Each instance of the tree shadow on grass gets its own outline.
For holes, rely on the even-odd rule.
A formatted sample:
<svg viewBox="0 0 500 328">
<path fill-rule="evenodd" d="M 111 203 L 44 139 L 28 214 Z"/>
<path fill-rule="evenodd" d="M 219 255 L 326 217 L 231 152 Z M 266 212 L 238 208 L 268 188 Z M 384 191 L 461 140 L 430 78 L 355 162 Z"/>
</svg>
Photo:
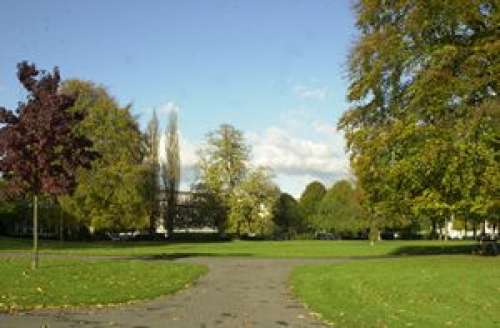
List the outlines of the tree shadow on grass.
<svg viewBox="0 0 500 328">
<path fill-rule="evenodd" d="M 435 245 L 421 245 L 403 246 L 396 249 L 391 252 L 390 255 L 400 256 L 423 255 L 455 255 L 464 254 L 469 255 L 474 253 L 478 248 L 478 244 L 456 245 L 449 243 L 451 244 Z"/>
<path fill-rule="evenodd" d="M 167 260 L 174 260 L 186 258 L 199 257 L 250 257 L 254 255 L 250 253 L 214 253 L 192 252 L 180 252 L 178 253 L 167 253 L 151 255 L 138 256 L 134 256 L 133 259 L 144 260 L 156 261 Z"/>
<path fill-rule="evenodd" d="M 117 241 L 63 241 L 63 242 L 55 240 L 40 240 L 39 243 L 40 249 L 47 250 L 61 250 L 84 249 L 123 249 L 132 248 L 155 247 L 159 246 L 164 247 L 173 246 L 181 244 L 196 244 L 200 243 L 219 244 L 232 243 L 228 240 L 185 240 L 180 239 L 176 240 L 144 241 L 129 240 Z M 32 246 L 32 239 L 26 238 L 13 238 L 0 236 L 0 249 L 5 251 L 10 250 L 31 250 Z"/>
</svg>

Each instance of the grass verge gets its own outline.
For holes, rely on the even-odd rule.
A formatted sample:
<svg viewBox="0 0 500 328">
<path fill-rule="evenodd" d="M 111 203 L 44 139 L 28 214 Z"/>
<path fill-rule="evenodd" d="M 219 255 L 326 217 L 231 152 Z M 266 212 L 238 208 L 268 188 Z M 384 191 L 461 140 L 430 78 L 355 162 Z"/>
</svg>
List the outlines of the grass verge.
<svg viewBox="0 0 500 328">
<path fill-rule="evenodd" d="M 306 266 L 296 268 L 292 273 L 291 282 L 293 291 L 314 312 L 319 313 L 322 318 L 335 326 L 344 327 L 500 327 L 500 258 L 489 258 L 473 256 L 440 256 L 432 257 L 403 258 L 395 260 L 374 260 L 336 265 Z"/>
<path fill-rule="evenodd" d="M 29 269 L 29 260 L 24 258 L 1 258 L 0 266 L 0 311 L 5 312 L 38 308 L 79 306 L 86 305 L 103 305 L 128 302 L 138 300 L 148 299 L 175 292 L 193 281 L 208 270 L 204 266 L 199 265 L 144 261 L 90 261 L 42 258 L 41 267 L 34 271 Z"/>
</svg>

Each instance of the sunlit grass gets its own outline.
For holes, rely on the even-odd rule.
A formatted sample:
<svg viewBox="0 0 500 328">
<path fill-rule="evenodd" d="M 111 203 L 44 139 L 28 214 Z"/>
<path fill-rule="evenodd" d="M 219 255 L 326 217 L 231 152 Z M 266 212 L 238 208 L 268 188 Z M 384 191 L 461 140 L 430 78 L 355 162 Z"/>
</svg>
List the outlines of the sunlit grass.
<svg viewBox="0 0 500 328">
<path fill-rule="evenodd" d="M 433 256 L 395 259 L 362 261 L 336 265 L 307 266 L 296 268 L 292 274 L 291 283 L 297 296 L 309 306 L 311 310 L 321 314 L 322 318 L 339 327 L 500 327 L 500 258 L 490 258 L 475 256 Z"/>
<path fill-rule="evenodd" d="M 0 311 L 13 311 L 23 309 L 88 305 L 102 305 L 127 302 L 135 300 L 149 299 L 174 292 L 182 288 L 207 271 L 206 267 L 198 265 L 171 263 L 163 261 L 96 261 L 98 262 L 42 258 L 40 269 L 30 270 L 29 260 L 22 258 L 1 258 L 0 263 Z"/>
</svg>

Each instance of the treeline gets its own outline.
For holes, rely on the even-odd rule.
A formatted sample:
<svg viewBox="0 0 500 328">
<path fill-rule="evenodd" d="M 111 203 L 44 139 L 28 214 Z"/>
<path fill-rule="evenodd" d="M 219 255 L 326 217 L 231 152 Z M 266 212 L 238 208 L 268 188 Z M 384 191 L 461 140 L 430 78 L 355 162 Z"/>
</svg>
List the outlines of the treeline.
<svg viewBox="0 0 500 328">
<path fill-rule="evenodd" d="M 88 140 L 89 150 L 96 155 L 88 166 L 74 170 L 74 185 L 69 192 L 47 193 L 41 191 L 37 198 L 40 225 L 38 229 L 42 237 L 77 239 L 93 237 L 102 238 L 108 232 L 140 231 L 152 235 L 163 225 L 169 237 L 179 228 L 213 228 L 221 235 L 252 238 L 276 238 L 283 239 L 312 237 L 316 231 L 334 231 L 345 236 L 355 234 L 362 216 L 355 202 L 356 193 L 349 182 L 339 182 L 328 191 L 317 181 L 307 187 L 299 202 L 289 195 L 282 193 L 273 181 L 273 173 L 269 168 L 250 166 L 251 146 L 246 143 L 242 132 L 230 125 L 224 124 L 208 134 L 199 154 L 197 178 L 186 199 L 180 199 L 180 155 L 177 113 L 173 112 L 163 119 L 168 122 L 165 132 L 160 131 L 159 117 L 154 113 L 145 130 L 141 131 L 136 117 L 132 114 L 130 105 L 122 106 L 102 87 L 88 81 L 66 80 L 58 84 L 56 93 L 71 100 L 71 107 L 64 110 L 82 117 L 72 128 L 72 133 Z M 6 175 L 0 178 L 0 231 L 8 235 L 32 235 L 33 195 L 29 190 L 22 193 L 11 193 L 7 187 Z M 160 138 L 164 136 L 164 148 L 160 150 Z M 160 152 L 166 154 L 160 161 Z"/>
<path fill-rule="evenodd" d="M 36 82 L 41 85 L 36 87 L 41 90 L 43 81 L 53 79 L 52 96 L 69 100 L 70 108 L 52 109 L 76 115 L 81 119 L 75 124 L 66 124 L 65 131 L 72 136 L 85 140 L 90 152 L 96 155 L 88 165 L 79 167 L 70 172 L 71 178 L 58 177 L 57 161 L 47 163 L 48 171 L 43 177 L 46 181 L 43 187 L 50 192 L 40 191 L 37 200 L 40 223 L 38 229 L 42 237 L 73 239 L 93 238 L 103 238 L 106 232 L 147 231 L 154 233 L 158 219 L 165 215 L 159 198 L 161 179 L 160 170 L 166 171 L 159 161 L 159 140 L 161 136 L 158 120 L 155 116 L 145 132 L 141 131 L 137 118 L 132 114 L 131 105 L 121 106 L 104 88 L 89 81 L 75 80 L 67 80 L 59 83 L 59 73 L 57 68 L 52 75 L 45 74 Z M 33 231 L 33 188 L 25 183 L 26 187 L 14 190 L 16 174 L 23 174 L 25 171 L 17 170 L 21 173 L 6 171 L 0 175 L 0 233 L 19 236 L 30 236 Z M 11 120 L 9 111 L 2 108 L 2 119 L 11 121 L 16 124 L 29 115 L 26 104 L 21 103 L 18 111 L 21 119 Z M 34 147 L 27 144 L 17 145 L 18 141 L 14 134 L 9 144 L 2 145 L 3 151 L 18 151 L 22 154 L 23 148 Z M 72 184 L 65 192 L 54 192 L 44 186 L 50 186 L 52 179 L 58 179 L 58 183 Z M 39 105 L 42 101 L 37 94 L 28 97 L 41 118 L 43 111 L 51 111 Z M 40 72 L 24 62 L 19 64 L 19 78 L 25 75 L 24 67 L 32 68 L 35 76 Z M 51 151 L 58 152 L 58 147 L 54 141 L 54 147 L 39 153 L 32 151 L 31 156 L 44 156 Z M 70 148 L 65 154 L 60 154 L 64 159 L 78 156 Z M 46 137 L 37 132 L 32 139 L 38 142 Z M 27 170 L 27 176 L 39 177 L 34 173 Z M 3 128 L 2 133 L 14 133 Z M 48 113 L 46 120 L 54 120 Z M 43 124 L 40 119 L 34 125 Z M 33 165 L 39 164 L 35 160 Z"/>
<path fill-rule="evenodd" d="M 311 239 L 315 238 L 340 239 L 358 239 L 367 237 L 368 225 L 366 214 L 360 203 L 362 195 L 349 180 L 340 180 L 328 189 L 319 181 L 312 182 L 306 186 L 298 201 L 288 194 L 282 192 L 276 207 L 276 215 L 275 219 L 279 228 L 279 236 L 290 239 Z"/>
<path fill-rule="evenodd" d="M 88 139 L 93 153 L 98 154 L 88 167 L 80 167 L 75 171 L 74 186 L 71 192 L 54 194 L 39 193 L 39 230 L 42 237 L 77 239 L 93 237 L 102 238 L 108 232 L 140 231 L 151 236 L 162 226 L 170 237 L 177 228 L 213 228 L 222 236 L 234 236 L 240 238 L 275 238 L 279 239 L 314 238 L 316 232 L 333 232 L 338 237 L 358 237 L 363 230 L 366 222 L 360 203 L 361 194 L 347 181 L 341 181 L 328 190 L 319 182 L 310 183 L 298 201 L 288 194 L 282 193 L 273 181 L 273 173 L 269 168 L 250 166 L 251 146 L 246 143 L 242 132 L 230 125 L 224 124 L 208 134 L 199 152 L 197 177 L 186 199 L 180 199 L 180 156 L 177 112 L 172 112 L 164 118 L 167 123 L 165 132 L 160 131 L 159 119 L 154 112 L 145 131 L 141 131 L 136 117 L 132 114 L 130 105 L 122 106 L 102 87 L 88 81 L 66 80 L 58 87 L 57 93 L 73 98 L 69 112 L 82 114 L 82 119 L 72 128 L 74 133 Z M 5 178 L 0 178 L 0 228 L 2 233 L 28 236 L 32 234 L 33 195 L 29 192 L 9 194 Z M 164 136 L 164 148 L 160 150 L 160 138 Z"/>
</svg>

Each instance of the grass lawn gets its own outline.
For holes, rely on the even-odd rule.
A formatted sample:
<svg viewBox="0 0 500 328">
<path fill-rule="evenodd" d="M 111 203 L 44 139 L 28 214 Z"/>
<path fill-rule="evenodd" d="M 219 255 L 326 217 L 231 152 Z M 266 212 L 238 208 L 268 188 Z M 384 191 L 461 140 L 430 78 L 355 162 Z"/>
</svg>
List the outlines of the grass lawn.
<svg viewBox="0 0 500 328">
<path fill-rule="evenodd" d="M 37 308 L 122 303 L 134 300 L 150 299 L 162 295 L 172 293 L 182 288 L 207 271 L 205 267 L 197 265 L 170 263 L 162 261 L 101 261 L 95 262 L 78 260 L 42 258 L 40 268 L 34 271 L 30 270 L 29 259 L 13 257 L 0 259 L 0 312 Z"/>
<path fill-rule="evenodd" d="M 409 258 L 361 261 L 337 265 L 307 266 L 295 268 L 291 278 L 291 282 L 294 293 L 314 311 L 320 314 L 322 318 L 338 327 L 500 327 L 500 258 L 493 258 L 474 256 L 433 256 Z"/>
<path fill-rule="evenodd" d="M 470 254 L 475 243 L 470 241 L 382 241 L 371 247 L 368 241 L 299 241 L 243 241 L 221 242 L 175 242 L 171 243 L 165 242 L 74 242 L 40 241 L 40 248 L 42 253 L 90 255 L 137 256 L 150 255 L 160 255 L 176 257 L 205 255 L 206 256 L 243 256 L 284 258 L 303 257 L 363 257 L 392 255 L 441 254 Z M 0 252 L 25 252 L 31 250 L 31 241 L 6 238 L 0 238 Z"/>
</svg>

